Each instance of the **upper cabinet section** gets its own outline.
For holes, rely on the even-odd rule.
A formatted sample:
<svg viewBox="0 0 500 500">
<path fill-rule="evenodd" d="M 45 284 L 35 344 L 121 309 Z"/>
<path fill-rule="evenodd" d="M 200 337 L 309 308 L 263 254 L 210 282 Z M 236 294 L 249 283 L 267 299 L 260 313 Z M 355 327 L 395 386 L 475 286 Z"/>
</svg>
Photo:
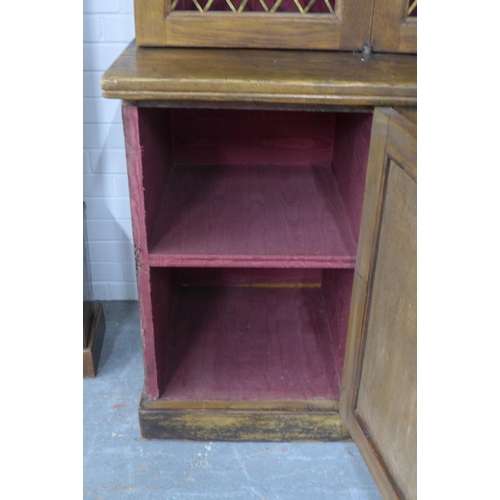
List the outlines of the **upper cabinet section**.
<svg viewBox="0 0 500 500">
<path fill-rule="evenodd" d="M 179 47 L 269 48 L 280 49 L 327 50 L 360 50 L 366 45 L 371 45 L 372 24 L 374 33 L 380 33 L 380 37 L 376 39 L 380 46 L 377 50 L 385 52 L 416 52 L 416 18 L 407 17 L 410 7 L 407 0 L 320 0 L 135 0 L 136 42 L 138 46 Z M 415 50 L 407 48 L 412 46 L 408 39 L 413 33 Z M 415 27 L 413 31 L 403 28 L 408 24 Z M 375 23 L 375 19 L 380 19 L 376 29 Z"/>
</svg>

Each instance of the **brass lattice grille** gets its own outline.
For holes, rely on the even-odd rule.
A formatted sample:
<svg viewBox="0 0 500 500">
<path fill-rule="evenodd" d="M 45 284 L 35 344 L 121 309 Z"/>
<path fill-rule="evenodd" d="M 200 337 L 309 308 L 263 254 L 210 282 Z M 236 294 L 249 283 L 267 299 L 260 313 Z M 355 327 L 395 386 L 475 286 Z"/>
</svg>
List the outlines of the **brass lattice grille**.
<svg viewBox="0 0 500 500">
<path fill-rule="evenodd" d="M 409 0 L 409 6 L 407 15 L 409 16 L 416 17 L 417 11 L 417 0 Z"/>
<path fill-rule="evenodd" d="M 218 11 L 232 11 L 233 13 L 252 12 L 265 12 L 274 13 L 279 11 L 294 12 L 305 14 L 312 12 L 321 13 L 329 13 L 334 14 L 334 0 L 260 0 L 256 1 L 248 0 L 225 0 L 221 1 L 213 0 L 173 0 L 171 6 L 171 11 L 178 10 L 198 10 L 199 12 Z"/>
</svg>

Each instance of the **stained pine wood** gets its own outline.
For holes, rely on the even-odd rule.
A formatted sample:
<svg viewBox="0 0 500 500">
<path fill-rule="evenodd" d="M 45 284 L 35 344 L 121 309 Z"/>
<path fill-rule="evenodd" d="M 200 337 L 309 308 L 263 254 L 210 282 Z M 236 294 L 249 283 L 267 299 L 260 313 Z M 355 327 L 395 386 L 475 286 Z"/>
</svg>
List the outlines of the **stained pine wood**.
<svg viewBox="0 0 500 500">
<path fill-rule="evenodd" d="M 335 15 L 325 14 L 312 14 L 302 15 L 298 13 L 274 14 L 270 15 L 265 13 L 248 13 L 236 15 L 229 13 L 211 13 L 173 12 L 165 20 L 166 46 L 179 47 L 210 47 L 237 48 L 308 49 L 333 50 L 342 48 L 341 42 L 343 29 L 341 21 Z M 352 34 L 355 43 L 345 46 L 348 50 L 360 49 L 363 45 L 360 37 L 355 38 Z M 224 36 L 219 36 L 222 31 Z"/>
<path fill-rule="evenodd" d="M 371 44 L 374 51 L 380 52 L 417 53 L 417 17 L 408 17 L 408 0 L 375 0 L 373 12 L 373 21 L 371 39 Z"/>
<path fill-rule="evenodd" d="M 94 378 L 97 374 L 98 368 L 104 335 L 106 326 L 102 304 L 98 303 L 96 305 L 88 342 L 86 346 L 83 350 L 83 378 Z"/>
<path fill-rule="evenodd" d="M 326 167 L 226 166 L 181 166 L 173 168 L 150 248 L 149 263 L 154 266 L 269 267 L 354 267 L 356 248 L 347 217 L 332 170 Z"/>
<path fill-rule="evenodd" d="M 279 411 L 273 410 L 261 411 L 215 410 L 171 410 L 159 409 L 143 395 L 140 406 L 139 417 L 142 438 L 149 439 L 211 440 L 224 441 L 334 441 L 350 439 L 350 435 L 337 411 Z"/>
<path fill-rule="evenodd" d="M 221 400 L 213 399 L 189 400 L 183 399 L 161 399 L 153 400 L 149 399 L 147 405 L 149 409 L 162 411 L 181 410 L 201 410 L 250 411 L 254 412 L 261 411 L 276 411 L 307 412 L 312 411 L 319 412 L 323 411 L 328 412 L 333 411 L 338 412 L 339 408 L 339 400 L 333 400 L 312 399 L 308 400 L 300 399 L 301 400 L 291 399 L 285 400 L 281 399 L 277 400 L 268 399 L 262 400 L 254 400 L 250 399 L 244 400 L 229 400 L 225 399 Z"/>
<path fill-rule="evenodd" d="M 134 9 L 135 31 L 137 44 L 143 46 L 164 46 L 166 41 L 165 26 L 165 16 L 170 5 L 170 0 L 134 0 Z"/>
<path fill-rule="evenodd" d="M 103 76 L 101 82 L 104 97 L 128 100 L 159 100 L 183 103 L 187 106 L 197 102 L 213 107 L 220 103 L 263 105 L 314 105 L 318 110 L 320 106 L 335 105 L 372 106 L 391 105 L 416 106 L 416 57 L 408 55 L 374 54 L 368 58 L 350 52 L 253 50 L 207 49 L 143 49 L 131 44 Z"/>
<path fill-rule="evenodd" d="M 416 178 L 416 126 L 391 109 L 375 111 L 362 222 L 353 290 L 340 410 L 347 427 L 358 446 L 384 498 L 416 498 Z"/>
<path fill-rule="evenodd" d="M 417 108 L 407 107 L 394 107 L 396 108 L 392 108 L 399 114 L 415 125 L 417 125 Z"/>
<path fill-rule="evenodd" d="M 371 19 L 371 2 L 367 0 L 335 0 L 335 14 L 326 13 L 322 14 L 290 12 L 284 13 L 244 12 L 236 15 L 230 12 L 212 11 L 201 13 L 197 11 L 170 11 L 171 0 L 135 0 L 135 20 L 137 45 L 142 46 L 259 48 L 299 49 L 360 50 L 368 39 Z"/>
</svg>

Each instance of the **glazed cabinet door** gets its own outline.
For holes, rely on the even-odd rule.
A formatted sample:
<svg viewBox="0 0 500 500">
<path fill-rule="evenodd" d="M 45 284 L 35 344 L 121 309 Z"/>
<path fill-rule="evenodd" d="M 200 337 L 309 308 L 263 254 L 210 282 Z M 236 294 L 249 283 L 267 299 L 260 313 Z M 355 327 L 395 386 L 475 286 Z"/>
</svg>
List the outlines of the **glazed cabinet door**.
<svg viewBox="0 0 500 500">
<path fill-rule="evenodd" d="M 140 46 L 215 47 L 274 48 L 340 50 L 360 50 L 369 39 L 372 0 L 135 0 L 136 43 Z"/>
<path fill-rule="evenodd" d="M 374 0 L 373 21 L 371 40 L 370 44 L 374 52 L 409 53 L 417 53 L 417 0 Z"/>
<path fill-rule="evenodd" d="M 417 351 L 416 328 L 416 264 L 417 212 L 416 124 L 389 107 L 375 110 L 370 147 L 365 194 L 352 298 L 340 410 L 345 423 L 365 460 L 384 498 L 391 499 L 416 499 L 416 421 L 417 395 L 416 372 Z M 403 112 L 406 116 L 416 120 L 416 112 Z"/>
</svg>

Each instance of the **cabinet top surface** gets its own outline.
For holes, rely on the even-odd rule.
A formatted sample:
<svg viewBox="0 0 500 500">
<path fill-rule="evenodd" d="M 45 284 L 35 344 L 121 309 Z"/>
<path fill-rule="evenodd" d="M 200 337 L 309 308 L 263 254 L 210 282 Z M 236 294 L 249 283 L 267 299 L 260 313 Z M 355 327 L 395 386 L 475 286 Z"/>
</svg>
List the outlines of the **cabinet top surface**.
<svg viewBox="0 0 500 500">
<path fill-rule="evenodd" d="M 417 58 L 413 55 L 373 54 L 367 57 L 360 53 L 321 51 L 294 51 L 245 49 L 138 48 L 133 41 L 100 79 L 104 97 L 128 100 L 180 102 L 185 104 L 198 102 L 215 103 L 252 103 L 293 105 L 374 106 L 394 105 L 415 106 L 417 95 Z"/>
</svg>

